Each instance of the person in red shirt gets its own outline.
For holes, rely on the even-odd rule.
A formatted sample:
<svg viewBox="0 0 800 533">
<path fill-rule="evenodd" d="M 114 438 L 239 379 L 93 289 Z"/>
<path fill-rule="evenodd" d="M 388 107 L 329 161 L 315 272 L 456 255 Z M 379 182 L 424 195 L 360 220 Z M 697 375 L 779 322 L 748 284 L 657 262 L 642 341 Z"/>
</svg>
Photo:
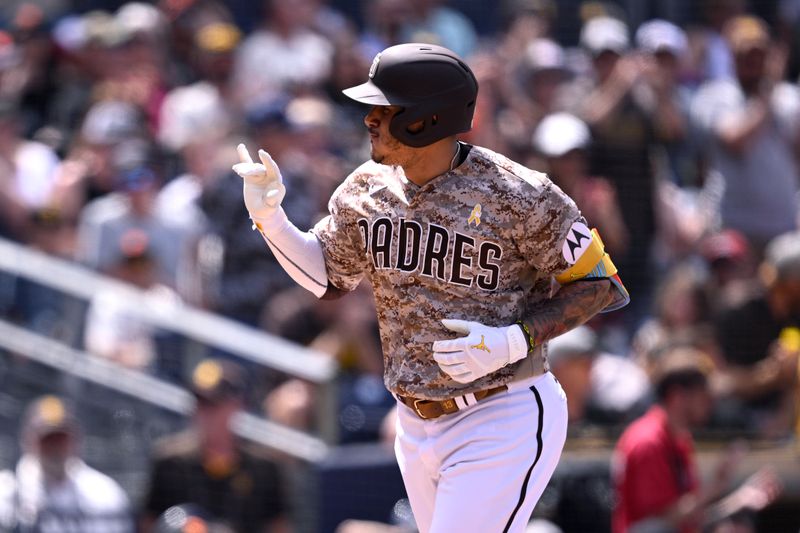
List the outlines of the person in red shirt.
<svg viewBox="0 0 800 533">
<path fill-rule="evenodd" d="M 743 447 L 734 445 L 721 459 L 708 483 L 700 485 L 691 430 L 705 423 L 714 405 L 708 382 L 713 366 L 709 357 L 696 349 L 680 347 L 667 350 L 657 364 L 653 381 L 657 402 L 648 412 L 634 422 L 625 430 L 616 446 L 612 466 L 612 473 L 616 502 L 612 517 L 613 533 L 657 532 L 693 533 L 712 523 L 717 523 L 744 509 L 759 510 L 773 501 L 781 489 L 773 471 L 760 471 L 753 475 L 738 489 L 717 504 L 710 506 L 729 486 L 735 465 L 740 462 Z"/>
</svg>

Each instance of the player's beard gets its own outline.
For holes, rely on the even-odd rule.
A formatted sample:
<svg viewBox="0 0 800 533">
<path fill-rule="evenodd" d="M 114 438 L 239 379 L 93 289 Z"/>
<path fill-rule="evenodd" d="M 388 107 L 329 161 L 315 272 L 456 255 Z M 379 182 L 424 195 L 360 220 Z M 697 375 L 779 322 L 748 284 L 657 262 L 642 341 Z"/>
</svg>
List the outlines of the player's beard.
<svg viewBox="0 0 800 533">
<path fill-rule="evenodd" d="M 372 139 L 371 146 L 371 159 L 378 164 L 393 166 L 402 166 L 404 149 L 408 148 L 395 138 L 381 135 L 376 139 Z"/>
</svg>

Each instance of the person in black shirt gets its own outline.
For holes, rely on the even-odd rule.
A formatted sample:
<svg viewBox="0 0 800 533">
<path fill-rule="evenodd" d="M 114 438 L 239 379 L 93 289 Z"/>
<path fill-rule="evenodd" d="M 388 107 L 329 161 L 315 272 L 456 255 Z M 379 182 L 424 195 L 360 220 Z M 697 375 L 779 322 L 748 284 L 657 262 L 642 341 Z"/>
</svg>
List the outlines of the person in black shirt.
<svg viewBox="0 0 800 533">
<path fill-rule="evenodd" d="M 209 359 L 200 363 L 193 372 L 191 389 L 198 401 L 190 431 L 168 437 L 157 445 L 145 507 L 142 528 L 146 532 L 151 532 L 155 518 L 174 505 L 191 504 L 204 510 L 217 522 L 223 523 L 237 533 L 284 532 L 289 530 L 286 504 L 278 465 L 260 450 L 239 441 L 230 429 L 230 418 L 242 408 L 244 384 L 243 372 L 239 367 L 227 361 Z"/>
<path fill-rule="evenodd" d="M 737 420 L 742 421 L 750 428 L 766 435 L 780 435 L 789 429 L 792 391 L 797 379 L 798 357 L 800 350 L 800 290 L 800 233 L 790 233 L 778 237 L 769 244 L 759 272 L 762 283 L 762 288 L 730 306 L 719 314 L 715 324 L 716 334 L 726 366 L 717 387 L 719 391 L 740 401 L 744 412 L 735 414 Z"/>
</svg>

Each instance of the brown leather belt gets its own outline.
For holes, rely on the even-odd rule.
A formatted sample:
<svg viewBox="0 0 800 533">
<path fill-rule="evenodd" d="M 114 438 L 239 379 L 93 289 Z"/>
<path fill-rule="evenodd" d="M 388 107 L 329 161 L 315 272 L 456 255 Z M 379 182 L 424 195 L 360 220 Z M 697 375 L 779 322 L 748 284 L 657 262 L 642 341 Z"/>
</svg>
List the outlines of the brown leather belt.
<svg viewBox="0 0 800 533">
<path fill-rule="evenodd" d="M 454 398 L 439 401 L 420 399 L 396 395 L 399 400 L 411 409 L 422 419 L 434 419 L 446 414 L 454 413 L 460 410 Z M 497 387 L 483 390 L 473 393 L 476 401 L 480 401 L 494 395 L 509 390 L 505 384 Z M 463 403 L 468 404 L 465 398 Z"/>
</svg>

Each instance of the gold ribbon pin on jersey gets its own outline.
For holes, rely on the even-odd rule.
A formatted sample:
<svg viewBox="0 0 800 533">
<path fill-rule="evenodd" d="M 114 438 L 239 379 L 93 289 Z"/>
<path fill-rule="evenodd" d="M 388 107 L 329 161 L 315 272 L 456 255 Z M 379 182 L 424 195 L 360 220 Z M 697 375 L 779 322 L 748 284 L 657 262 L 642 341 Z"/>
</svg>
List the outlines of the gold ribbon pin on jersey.
<svg viewBox="0 0 800 533">
<path fill-rule="evenodd" d="M 474 222 L 476 227 L 480 225 L 481 221 L 480 219 L 482 211 L 481 204 L 479 203 L 474 206 L 474 207 L 468 220 L 468 225 Z"/>
<path fill-rule="evenodd" d="M 485 351 L 491 354 L 491 350 L 485 345 L 485 342 L 484 335 L 481 335 L 481 341 L 479 344 L 470 346 L 470 348 L 473 348 L 479 350 Z"/>
</svg>

